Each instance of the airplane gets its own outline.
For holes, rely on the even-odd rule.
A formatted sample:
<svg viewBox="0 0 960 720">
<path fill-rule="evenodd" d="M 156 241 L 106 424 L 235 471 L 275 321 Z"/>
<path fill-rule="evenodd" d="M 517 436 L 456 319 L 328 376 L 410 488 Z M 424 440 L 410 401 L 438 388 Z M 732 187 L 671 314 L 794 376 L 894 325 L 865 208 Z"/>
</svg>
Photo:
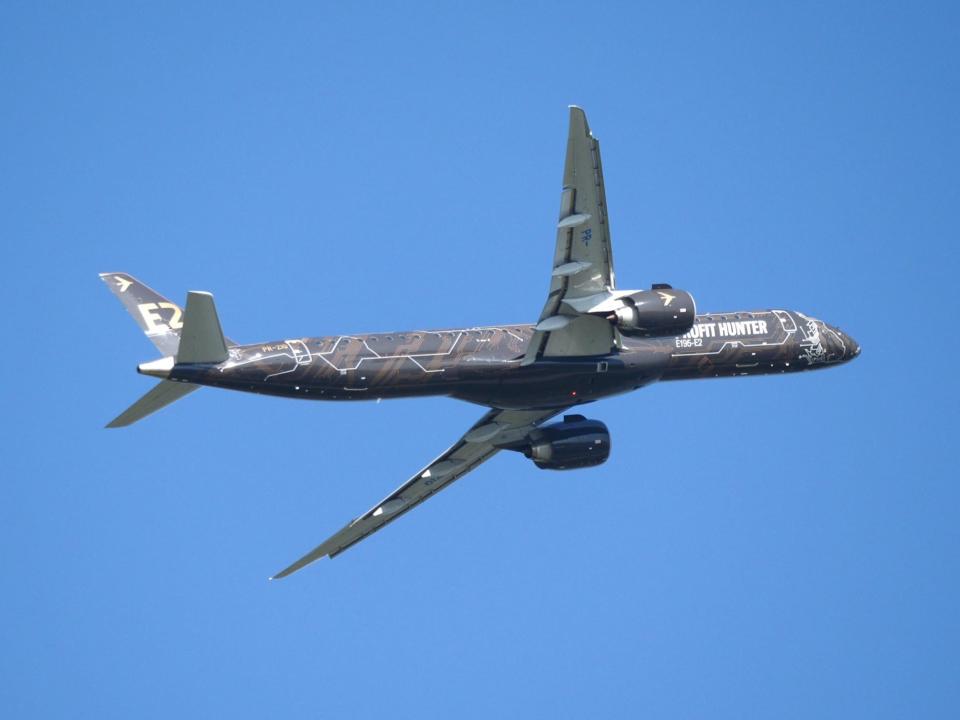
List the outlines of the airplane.
<svg viewBox="0 0 960 720">
<path fill-rule="evenodd" d="M 580 107 L 571 106 L 556 243 L 546 301 L 535 324 L 296 338 L 241 345 L 223 335 L 211 293 L 190 291 L 183 309 L 125 272 L 101 273 L 101 277 L 164 357 L 138 365 L 138 372 L 161 381 L 106 427 L 127 426 L 203 386 L 302 399 L 346 401 L 443 395 L 484 406 L 489 410 L 446 450 L 389 495 L 271 579 L 281 579 L 323 557 L 333 558 L 420 504 L 503 450 L 521 453 L 541 469 L 565 470 L 599 465 L 609 458 L 612 438 L 604 423 L 571 410 L 605 397 L 636 390 L 658 381 L 747 376 L 806 371 L 844 363 L 860 355 L 860 346 L 840 329 L 791 309 L 698 314 L 692 294 L 661 282 L 643 290 L 617 289 L 599 146 Z"/>
</svg>

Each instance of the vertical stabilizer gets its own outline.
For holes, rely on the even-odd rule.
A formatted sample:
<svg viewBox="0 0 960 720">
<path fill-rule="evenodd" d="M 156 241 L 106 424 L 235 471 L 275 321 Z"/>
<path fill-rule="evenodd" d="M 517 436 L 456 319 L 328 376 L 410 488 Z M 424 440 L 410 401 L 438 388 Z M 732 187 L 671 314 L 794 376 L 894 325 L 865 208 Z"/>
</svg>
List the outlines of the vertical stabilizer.
<svg viewBox="0 0 960 720">
<path fill-rule="evenodd" d="M 185 311 L 126 272 L 100 273 L 101 279 L 121 302 L 142 330 L 165 357 L 141 364 L 137 367 L 140 373 L 161 378 L 161 382 L 106 426 L 110 428 L 127 426 L 196 390 L 200 385 L 167 380 L 177 363 L 212 364 L 223 362 L 229 357 L 228 348 L 235 344 L 223 335 L 211 293 L 189 291 Z"/>
<path fill-rule="evenodd" d="M 163 355 L 167 356 L 176 354 L 180 336 L 183 312 L 180 307 L 127 273 L 116 272 L 114 273 L 101 273 L 100 277 L 112 292 L 121 302 L 140 328 Z"/>
<path fill-rule="evenodd" d="M 173 356 L 177 355 L 185 320 L 185 312 L 180 306 L 161 295 L 128 273 L 120 272 L 100 273 L 100 277 L 112 292 L 121 302 L 143 332 L 164 356 Z M 223 337 L 217 320 L 217 331 L 227 346 L 235 345 L 229 338 Z M 209 300 L 210 309 L 215 318 L 216 314 L 211 296 Z M 197 293 L 202 296 L 208 293 Z"/>
</svg>

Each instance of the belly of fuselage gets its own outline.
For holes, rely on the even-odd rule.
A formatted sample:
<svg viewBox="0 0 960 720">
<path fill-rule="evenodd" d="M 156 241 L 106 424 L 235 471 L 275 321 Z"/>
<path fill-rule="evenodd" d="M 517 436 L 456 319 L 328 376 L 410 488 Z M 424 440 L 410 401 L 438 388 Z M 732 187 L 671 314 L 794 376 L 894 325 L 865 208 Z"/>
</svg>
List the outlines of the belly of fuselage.
<svg viewBox="0 0 960 720">
<path fill-rule="evenodd" d="M 638 354 L 616 353 L 607 356 L 579 358 L 544 358 L 530 365 L 515 367 L 511 372 L 502 374 L 495 382 L 477 383 L 461 382 L 450 395 L 471 402 L 506 409 L 533 409 L 566 407 L 590 402 L 636 389 L 656 380 L 663 369 L 658 356 Z"/>
</svg>

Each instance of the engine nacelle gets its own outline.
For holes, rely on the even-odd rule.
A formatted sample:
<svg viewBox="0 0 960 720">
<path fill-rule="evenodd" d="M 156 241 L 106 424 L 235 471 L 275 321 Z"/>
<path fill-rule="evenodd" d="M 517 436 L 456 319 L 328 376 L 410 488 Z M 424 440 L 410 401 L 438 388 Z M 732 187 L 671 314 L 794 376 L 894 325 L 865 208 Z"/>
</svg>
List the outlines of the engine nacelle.
<svg viewBox="0 0 960 720">
<path fill-rule="evenodd" d="M 674 289 L 668 285 L 654 285 L 653 289 L 638 291 L 620 298 L 620 307 L 614 310 L 612 319 L 622 333 L 628 336 L 642 336 L 646 337 L 683 334 L 692 328 L 695 321 L 696 309 L 693 297 L 686 291 Z"/>
<path fill-rule="evenodd" d="M 530 443 L 521 449 L 540 469 L 565 470 L 600 465 L 608 459 L 611 447 L 610 436 L 605 424 L 596 420 L 590 420 L 581 415 L 568 415 L 560 422 L 550 423 L 532 431 L 526 442 Z"/>
</svg>

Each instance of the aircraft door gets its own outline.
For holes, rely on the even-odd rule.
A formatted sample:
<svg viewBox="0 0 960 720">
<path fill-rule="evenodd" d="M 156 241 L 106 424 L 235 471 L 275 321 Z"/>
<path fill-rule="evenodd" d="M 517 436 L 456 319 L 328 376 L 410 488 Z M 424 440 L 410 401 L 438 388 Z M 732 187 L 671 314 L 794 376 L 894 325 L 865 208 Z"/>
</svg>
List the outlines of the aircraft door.
<svg viewBox="0 0 960 720">
<path fill-rule="evenodd" d="M 797 330 L 797 326 L 792 316 L 787 312 L 780 310 L 774 310 L 773 312 L 777 317 L 784 331 L 788 334 L 795 333 Z"/>
<path fill-rule="evenodd" d="M 291 351 L 298 366 L 312 363 L 312 356 L 305 343 L 301 340 L 287 340 L 286 342 Z"/>
</svg>

